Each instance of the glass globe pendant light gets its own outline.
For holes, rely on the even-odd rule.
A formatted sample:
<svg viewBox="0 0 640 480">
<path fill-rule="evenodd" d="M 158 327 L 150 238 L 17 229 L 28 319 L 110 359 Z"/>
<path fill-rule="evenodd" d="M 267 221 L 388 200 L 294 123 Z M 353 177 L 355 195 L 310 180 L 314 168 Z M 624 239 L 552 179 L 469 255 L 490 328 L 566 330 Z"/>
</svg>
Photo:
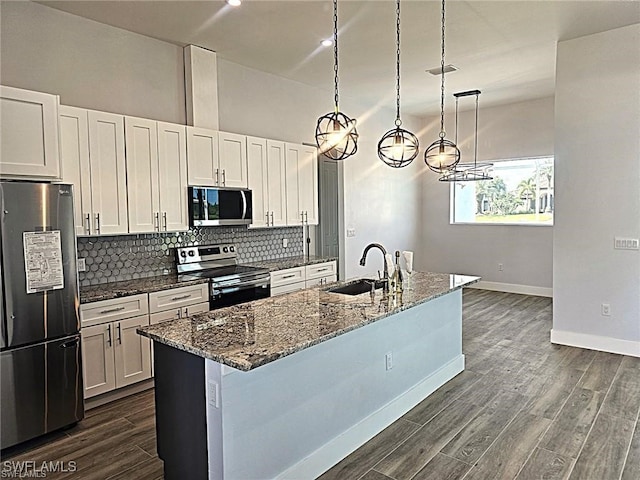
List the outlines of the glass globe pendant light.
<svg viewBox="0 0 640 480">
<path fill-rule="evenodd" d="M 413 133 L 401 128 L 402 122 L 400 115 L 400 0 L 397 0 L 396 5 L 396 103 L 396 113 L 395 128 L 386 132 L 378 143 L 378 157 L 386 164 L 395 168 L 400 168 L 408 165 L 418 156 L 419 144 L 418 139 Z"/>
<path fill-rule="evenodd" d="M 334 50 L 334 92 L 335 110 L 320 117 L 317 122 L 315 137 L 320 153 L 333 160 L 343 160 L 356 153 L 357 149 L 358 134 L 356 128 L 356 119 L 351 119 L 339 110 L 338 77 L 338 29 L 337 0 L 333 0 L 334 14 L 333 18 L 334 22 L 333 40 Z"/>
<path fill-rule="evenodd" d="M 445 0 L 442 0 L 442 38 L 441 61 L 441 129 L 439 135 L 439 139 L 432 143 L 425 151 L 424 160 L 428 167 L 434 172 L 441 173 L 452 169 L 460 161 L 460 151 L 454 142 L 446 139 L 446 133 L 444 129 L 444 109 L 445 87 Z"/>
</svg>

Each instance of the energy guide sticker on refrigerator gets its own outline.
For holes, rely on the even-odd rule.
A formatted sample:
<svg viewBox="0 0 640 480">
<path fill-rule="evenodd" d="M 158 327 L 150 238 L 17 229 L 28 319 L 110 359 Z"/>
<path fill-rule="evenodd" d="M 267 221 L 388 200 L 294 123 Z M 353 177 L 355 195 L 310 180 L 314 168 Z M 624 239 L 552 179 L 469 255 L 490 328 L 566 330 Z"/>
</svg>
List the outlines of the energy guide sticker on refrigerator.
<svg viewBox="0 0 640 480">
<path fill-rule="evenodd" d="M 23 232 L 23 239 L 26 279 L 26 289 L 27 293 L 32 293 L 54 289 L 60 289 L 64 287 L 64 275 L 62 263 L 62 256 L 60 236 L 60 231 L 49 231 L 45 232 Z"/>
</svg>

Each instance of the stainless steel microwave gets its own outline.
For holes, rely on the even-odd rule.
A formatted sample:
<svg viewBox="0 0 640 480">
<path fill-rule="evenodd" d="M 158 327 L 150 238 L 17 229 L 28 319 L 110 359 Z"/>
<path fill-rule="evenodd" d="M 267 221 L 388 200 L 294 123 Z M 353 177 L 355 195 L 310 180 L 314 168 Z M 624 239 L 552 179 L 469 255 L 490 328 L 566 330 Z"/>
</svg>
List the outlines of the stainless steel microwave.
<svg viewBox="0 0 640 480">
<path fill-rule="evenodd" d="M 243 225 L 252 223 L 252 190 L 225 188 L 192 186 L 188 188 L 190 224 L 191 227 L 231 225 Z"/>
</svg>

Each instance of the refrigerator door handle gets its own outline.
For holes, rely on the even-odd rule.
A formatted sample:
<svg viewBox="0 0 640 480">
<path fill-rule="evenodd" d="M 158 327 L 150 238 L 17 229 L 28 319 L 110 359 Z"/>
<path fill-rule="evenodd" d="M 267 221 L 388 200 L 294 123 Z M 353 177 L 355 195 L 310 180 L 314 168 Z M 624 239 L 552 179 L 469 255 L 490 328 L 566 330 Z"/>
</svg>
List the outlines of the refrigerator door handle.
<svg viewBox="0 0 640 480">
<path fill-rule="evenodd" d="M 60 348 L 66 349 L 67 348 L 76 348 L 79 343 L 79 338 L 74 338 L 76 339 L 71 340 L 60 345 Z"/>
</svg>

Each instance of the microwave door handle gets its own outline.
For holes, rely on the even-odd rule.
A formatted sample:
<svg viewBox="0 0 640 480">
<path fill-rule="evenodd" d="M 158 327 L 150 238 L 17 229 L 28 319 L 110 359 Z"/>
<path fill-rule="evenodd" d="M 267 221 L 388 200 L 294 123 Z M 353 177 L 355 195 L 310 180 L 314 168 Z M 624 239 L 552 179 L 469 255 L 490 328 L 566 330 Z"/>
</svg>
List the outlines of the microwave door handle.
<svg viewBox="0 0 640 480">
<path fill-rule="evenodd" d="M 241 194 L 243 205 L 243 209 L 241 218 L 244 219 L 246 218 L 247 208 L 247 202 L 245 194 L 245 192 L 241 190 L 240 192 Z"/>
</svg>

